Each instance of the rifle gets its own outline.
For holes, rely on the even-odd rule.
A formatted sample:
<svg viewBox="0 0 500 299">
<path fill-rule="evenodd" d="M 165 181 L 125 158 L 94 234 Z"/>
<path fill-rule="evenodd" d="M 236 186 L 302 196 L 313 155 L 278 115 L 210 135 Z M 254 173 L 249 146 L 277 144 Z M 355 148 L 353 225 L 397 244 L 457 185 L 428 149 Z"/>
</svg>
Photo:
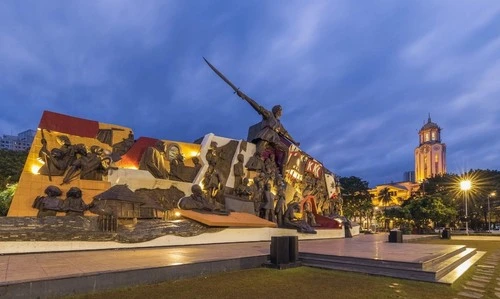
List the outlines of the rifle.
<svg viewBox="0 0 500 299">
<path fill-rule="evenodd" d="M 44 162 L 47 167 L 48 173 L 49 181 L 52 181 L 51 170 L 51 163 L 50 165 L 49 160 L 47 157 L 50 153 L 47 148 L 47 141 L 45 138 L 44 134 L 44 130 L 42 127 L 41 131 L 41 135 L 42 139 L 41 138 L 42 147 L 39 153 L 39 157 L 41 155 L 43 155 Z"/>
</svg>

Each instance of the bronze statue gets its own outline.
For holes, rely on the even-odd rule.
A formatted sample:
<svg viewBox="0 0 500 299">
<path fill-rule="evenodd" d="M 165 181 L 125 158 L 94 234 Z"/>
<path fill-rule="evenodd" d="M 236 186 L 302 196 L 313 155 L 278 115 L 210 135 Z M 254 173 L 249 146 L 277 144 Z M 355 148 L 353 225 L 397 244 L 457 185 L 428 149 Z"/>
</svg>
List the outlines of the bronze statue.
<svg viewBox="0 0 500 299">
<path fill-rule="evenodd" d="M 85 204 L 82 198 L 82 192 L 79 188 L 75 187 L 71 187 L 66 194 L 66 198 L 62 204 L 62 210 L 66 212 L 66 216 L 83 216 L 85 211 L 89 209 L 89 205 Z"/>
<path fill-rule="evenodd" d="M 228 211 L 217 209 L 215 205 L 211 203 L 204 197 L 203 192 L 200 186 L 195 184 L 191 188 L 192 194 L 189 196 L 181 198 L 178 203 L 178 208 L 185 210 L 194 210 L 200 212 L 207 212 L 219 215 L 227 215 L 231 214 Z"/>
<path fill-rule="evenodd" d="M 311 226 L 315 226 L 317 225 L 316 223 L 315 216 L 313 213 L 312 209 L 312 205 L 310 201 L 306 201 L 304 204 L 303 209 L 303 214 L 302 218 L 307 224 Z"/>
<path fill-rule="evenodd" d="M 248 185 L 249 183 L 249 179 L 245 177 L 246 178 L 243 178 L 242 182 L 235 190 L 235 194 L 240 197 L 247 200 L 250 200 L 253 194 L 253 192 L 252 187 Z"/>
<path fill-rule="evenodd" d="M 212 166 L 209 166 L 205 174 L 203 182 L 204 188 L 208 196 L 211 203 L 215 204 L 217 196 L 221 193 L 219 192 L 222 191 L 224 187 L 223 182 L 224 184 L 224 179 L 222 175 L 217 169 Z"/>
<path fill-rule="evenodd" d="M 256 151 L 252 157 L 248 160 L 245 166 L 248 170 L 253 171 L 262 171 L 264 168 L 264 162 L 261 157 L 261 153 L 257 151 Z"/>
<path fill-rule="evenodd" d="M 261 130 L 252 142 L 264 143 L 260 146 L 263 150 L 267 142 L 279 148 L 283 148 L 287 151 L 288 146 L 283 145 L 280 136 L 286 139 L 297 146 L 300 144 L 294 140 L 281 124 L 279 120 L 282 113 L 282 107 L 279 105 L 275 105 L 270 112 L 260 105 L 251 98 L 242 92 L 219 71 L 204 58 L 203 58 L 212 70 L 233 89 L 238 96 L 249 103 L 263 118 L 261 125 Z"/>
<path fill-rule="evenodd" d="M 211 204 L 203 195 L 203 192 L 200 186 L 195 184 L 191 187 L 192 195 L 181 198 L 178 203 L 178 208 L 186 210 L 204 210 L 211 211 L 215 210 L 215 205 Z"/>
<path fill-rule="evenodd" d="M 86 147 L 82 144 L 72 145 L 68 137 L 64 135 L 60 135 L 56 137 L 57 142 L 61 145 L 60 148 L 53 148 L 49 151 L 47 147 L 47 141 L 44 135 L 44 129 L 41 130 L 42 136 L 42 147 L 39 153 L 39 156 L 45 164 L 37 171 L 43 175 L 48 175 L 50 181 L 53 176 L 63 176 L 66 171 L 79 156 L 86 154 Z"/>
<path fill-rule="evenodd" d="M 184 159 L 183 155 L 179 152 L 178 152 L 175 158 L 170 160 L 170 178 L 171 180 L 182 181 L 187 181 L 189 180 L 185 178 L 185 171 L 186 167 L 184 163 Z"/>
<path fill-rule="evenodd" d="M 243 177 L 245 176 L 244 165 L 243 166 L 244 159 L 244 155 L 242 154 L 238 154 L 237 158 L 238 162 L 233 166 L 234 184 L 234 190 L 238 189 L 238 187 L 242 184 L 243 180 Z"/>
<path fill-rule="evenodd" d="M 211 142 L 210 145 L 209 149 L 208 149 L 205 157 L 207 161 L 209 166 L 211 166 L 215 168 L 220 157 L 219 156 L 219 151 L 217 145 L 219 145 L 215 142 Z"/>
<path fill-rule="evenodd" d="M 192 161 L 194 165 L 194 169 L 192 173 L 192 177 L 191 177 L 190 181 L 193 181 L 196 177 L 196 176 L 201 168 L 202 168 L 202 166 L 198 157 L 194 157 L 193 156 Z"/>
<path fill-rule="evenodd" d="M 133 132 L 129 130 L 129 134 L 127 138 L 125 138 L 120 142 L 116 143 L 112 145 L 112 152 L 117 155 L 122 156 L 132 147 L 135 141 Z"/>
<path fill-rule="evenodd" d="M 274 204 L 274 195 L 271 191 L 271 185 L 267 182 L 264 186 L 263 200 L 262 200 L 260 208 L 260 217 L 269 221 L 274 222 L 275 222 L 274 211 L 273 212 Z"/>
<path fill-rule="evenodd" d="M 110 168 L 112 161 L 110 157 L 104 155 L 104 151 L 100 146 L 92 145 L 90 151 L 85 155 L 83 155 L 73 162 L 71 166 L 67 172 L 63 180 L 63 184 L 66 184 L 73 180 L 78 175 L 77 171 L 80 170 L 79 175 L 80 179 L 89 180 L 102 180 L 103 175 L 106 175 L 109 168 Z"/>
<path fill-rule="evenodd" d="M 148 170 L 155 178 L 164 179 L 169 179 L 169 173 L 166 167 L 165 161 L 166 145 L 163 141 L 158 140 L 154 147 L 148 147 L 142 156 L 139 165 L 139 170 Z"/>
<path fill-rule="evenodd" d="M 265 181 L 258 176 L 253 179 L 253 185 L 251 186 L 252 192 L 252 200 L 254 203 L 255 212 L 257 216 L 260 216 L 260 209 L 263 198 L 264 187 Z"/>
<path fill-rule="evenodd" d="M 297 231 L 301 233 L 305 233 L 316 234 L 317 232 L 308 224 L 304 221 L 296 218 L 295 213 L 300 211 L 300 207 L 298 203 L 291 203 L 288 207 L 283 218 L 283 226 L 286 228 L 293 228 L 297 230 Z"/>
<path fill-rule="evenodd" d="M 62 211 L 63 200 L 58 197 L 62 195 L 62 191 L 56 186 L 51 185 L 46 188 L 44 192 L 46 196 L 37 196 L 33 203 L 32 207 L 39 210 L 37 214 L 39 218 L 47 216 L 56 216 L 58 211 Z"/>
<path fill-rule="evenodd" d="M 284 227 L 284 216 L 286 208 L 286 200 L 284 190 L 282 186 L 278 187 L 277 202 L 274 211 L 278 226 L 279 227 Z"/>
</svg>

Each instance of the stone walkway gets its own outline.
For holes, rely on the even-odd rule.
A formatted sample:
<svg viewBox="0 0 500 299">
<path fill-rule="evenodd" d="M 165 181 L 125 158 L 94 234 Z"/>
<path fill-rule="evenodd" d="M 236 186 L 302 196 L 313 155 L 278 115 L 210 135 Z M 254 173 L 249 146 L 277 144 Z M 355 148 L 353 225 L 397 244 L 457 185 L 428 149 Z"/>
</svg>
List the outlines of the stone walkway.
<svg viewBox="0 0 500 299">
<path fill-rule="evenodd" d="M 500 261 L 500 250 L 495 251 L 483 260 L 480 260 L 474 268 L 474 272 L 471 278 L 462 285 L 457 298 L 500 298 L 500 275 L 498 265 Z M 487 287 L 492 284 L 494 285 L 494 291 L 487 290 Z"/>
</svg>

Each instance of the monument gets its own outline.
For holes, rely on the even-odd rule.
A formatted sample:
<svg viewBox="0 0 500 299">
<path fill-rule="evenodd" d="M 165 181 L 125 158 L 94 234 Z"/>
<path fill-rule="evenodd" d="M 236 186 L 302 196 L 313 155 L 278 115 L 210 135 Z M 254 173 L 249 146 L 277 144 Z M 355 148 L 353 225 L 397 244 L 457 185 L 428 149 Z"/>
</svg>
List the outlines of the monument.
<svg viewBox="0 0 500 299">
<path fill-rule="evenodd" d="M 199 233 L 208 232 L 210 227 L 279 227 L 309 234 L 314 233 L 316 229 L 342 229 L 342 224 L 336 218 L 337 207 L 341 204 L 338 181 L 335 175 L 320 162 L 301 150 L 300 145 L 285 129 L 279 120 L 283 110 L 279 104 L 268 110 L 238 89 L 211 64 L 205 59 L 211 69 L 235 90 L 236 94 L 262 117 L 261 122 L 252 128 L 249 140 L 236 140 L 209 133 L 195 142 L 184 142 L 145 137 L 135 139 L 132 128 L 83 119 L 54 112 L 44 111 L 9 211 L 8 217 L 56 217 L 86 217 L 99 219 L 97 227 L 118 228 L 149 220 L 158 222 L 172 220 L 177 213 L 207 228 L 208 230 L 196 228 Z M 176 233 L 192 235 L 179 229 Z"/>
</svg>

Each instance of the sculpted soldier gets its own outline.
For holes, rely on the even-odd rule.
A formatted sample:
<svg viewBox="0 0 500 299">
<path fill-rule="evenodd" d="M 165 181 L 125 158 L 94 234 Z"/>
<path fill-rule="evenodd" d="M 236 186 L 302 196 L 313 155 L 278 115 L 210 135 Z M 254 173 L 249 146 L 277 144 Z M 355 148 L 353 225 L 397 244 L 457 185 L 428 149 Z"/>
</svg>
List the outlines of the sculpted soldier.
<svg viewBox="0 0 500 299">
<path fill-rule="evenodd" d="M 215 210 L 215 205 L 212 204 L 204 197 L 203 192 L 200 186 L 195 184 L 191 188 L 192 194 L 189 196 L 181 198 L 178 203 L 178 208 L 186 210 L 192 210 L 194 209 L 211 211 Z"/>
<path fill-rule="evenodd" d="M 255 101 L 241 91 L 219 71 L 204 58 L 205 61 L 213 71 L 231 87 L 239 97 L 249 103 L 254 110 L 262 116 L 260 130 L 254 138 L 252 142 L 257 144 L 257 151 L 263 153 L 266 148 L 269 145 L 276 150 L 282 153 L 277 155 L 276 159 L 281 169 L 289 146 L 282 141 L 281 137 L 298 146 L 301 145 L 294 140 L 281 124 L 280 119 L 282 112 L 282 107 L 279 105 L 275 105 L 270 111 L 261 106 Z"/>
<path fill-rule="evenodd" d="M 47 216 L 56 216 L 58 211 L 62 211 L 63 200 L 58 197 L 62 195 L 62 191 L 56 186 L 51 185 L 46 188 L 44 192 L 46 196 L 37 196 L 32 206 L 34 208 L 38 209 L 37 217 L 41 218 Z"/>
<path fill-rule="evenodd" d="M 243 166 L 244 159 L 244 155 L 242 154 L 238 154 L 237 158 L 238 162 L 233 166 L 234 184 L 234 189 L 236 190 L 242 183 L 244 175 L 245 177 L 244 164 Z"/>
<path fill-rule="evenodd" d="M 280 186 L 278 190 L 277 198 L 277 202 L 274 211 L 278 226 L 278 227 L 282 227 L 284 226 L 283 219 L 286 209 L 286 202 L 284 190 L 282 186 Z"/>
<path fill-rule="evenodd" d="M 193 175 L 192 176 L 191 181 L 193 181 L 198 173 L 202 166 L 199 160 L 199 158 L 193 156 L 192 161 L 194 165 Z"/>
<path fill-rule="evenodd" d="M 214 205 L 209 202 L 203 195 L 203 191 L 200 186 L 195 184 L 191 188 L 192 194 L 189 196 L 181 198 L 178 203 L 178 208 L 185 210 L 197 210 L 200 212 L 207 212 L 212 213 L 218 215 L 227 216 L 231 212 L 219 209 Z"/>
<path fill-rule="evenodd" d="M 82 144 L 72 145 L 68 137 L 64 135 L 59 135 L 55 138 L 60 145 L 60 148 L 53 148 L 49 151 L 47 147 L 47 141 L 44 135 L 44 129 L 41 130 L 42 136 L 42 147 L 39 153 L 39 157 L 43 160 L 45 164 L 39 169 L 39 173 L 43 175 L 54 176 L 63 176 L 68 167 L 77 159 L 77 155 L 81 155 L 86 154 L 86 150 L 84 153 L 78 150 L 78 149 L 84 146 Z"/>
<path fill-rule="evenodd" d="M 308 224 L 305 221 L 297 219 L 295 216 L 295 213 L 300 211 L 300 208 L 299 203 L 292 203 L 290 204 L 289 204 L 287 209 L 283 218 L 283 226 L 286 228 L 293 228 L 297 229 L 297 231 L 301 233 L 305 233 L 316 234 L 317 232 Z"/>
<path fill-rule="evenodd" d="M 252 141 L 257 144 L 257 151 L 261 153 L 265 150 L 268 144 L 275 148 L 286 152 L 288 148 L 281 140 L 280 136 L 284 137 L 293 143 L 298 144 L 289 134 L 282 125 L 279 119 L 282 114 L 282 109 L 281 105 L 275 105 L 270 112 L 255 102 L 255 101 L 238 90 L 236 93 L 243 99 L 245 100 L 262 116 L 261 129 Z"/>
<path fill-rule="evenodd" d="M 106 175 L 112 161 L 110 157 L 105 157 L 103 149 L 99 146 L 93 145 L 90 150 L 87 154 L 80 157 L 72 163 L 71 167 L 68 170 L 63 180 L 63 184 L 66 184 L 73 180 L 78 175 L 77 171 L 80 170 L 79 177 L 80 175 L 80 179 L 89 180 L 102 180 L 103 175 Z"/>
<path fill-rule="evenodd" d="M 317 225 L 316 223 L 315 216 L 312 211 L 312 205 L 310 201 L 308 201 L 304 203 L 303 210 L 303 214 L 302 218 L 305 222 L 311 226 L 315 226 Z"/>
<path fill-rule="evenodd" d="M 245 166 L 248 170 L 253 171 L 262 171 L 264 168 L 264 162 L 261 158 L 260 152 L 256 151 L 252 157 L 248 160 Z"/>
<path fill-rule="evenodd" d="M 171 180 L 182 181 L 187 181 L 189 180 L 185 178 L 185 171 L 186 167 L 184 163 L 184 158 L 182 154 L 178 152 L 175 158 L 175 159 L 170 160 L 170 178 Z"/>
<path fill-rule="evenodd" d="M 261 218 L 265 219 L 272 222 L 275 222 L 274 212 L 273 207 L 274 209 L 274 195 L 271 191 L 271 185 L 267 182 L 264 186 L 263 200 L 262 201 L 260 209 L 260 214 Z"/>
<path fill-rule="evenodd" d="M 75 187 L 71 187 L 66 194 L 66 198 L 62 205 L 62 210 L 66 211 L 66 216 L 83 216 L 85 211 L 89 209 L 89 205 L 85 204 L 82 198 L 82 192 L 79 188 Z"/>
<path fill-rule="evenodd" d="M 249 179 L 245 177 L 242 182 L 235 190 L 235 194 L 240 197 L 244 199 L 249 200 L 252 198 L 253 192 L 252 188 L 253 187 L 249 186 Z"/>
<path fill-rule="evenodd" d="M 169 173 L 166 167 L 165 158 L 166 146 L 165 142 L 158 140 L 154 147 L 148 147 L 142 156 L 139 165 L 139 170 L 148 170 L 155 178 L 164 179 L 169 179 Z"/>
</svg>

